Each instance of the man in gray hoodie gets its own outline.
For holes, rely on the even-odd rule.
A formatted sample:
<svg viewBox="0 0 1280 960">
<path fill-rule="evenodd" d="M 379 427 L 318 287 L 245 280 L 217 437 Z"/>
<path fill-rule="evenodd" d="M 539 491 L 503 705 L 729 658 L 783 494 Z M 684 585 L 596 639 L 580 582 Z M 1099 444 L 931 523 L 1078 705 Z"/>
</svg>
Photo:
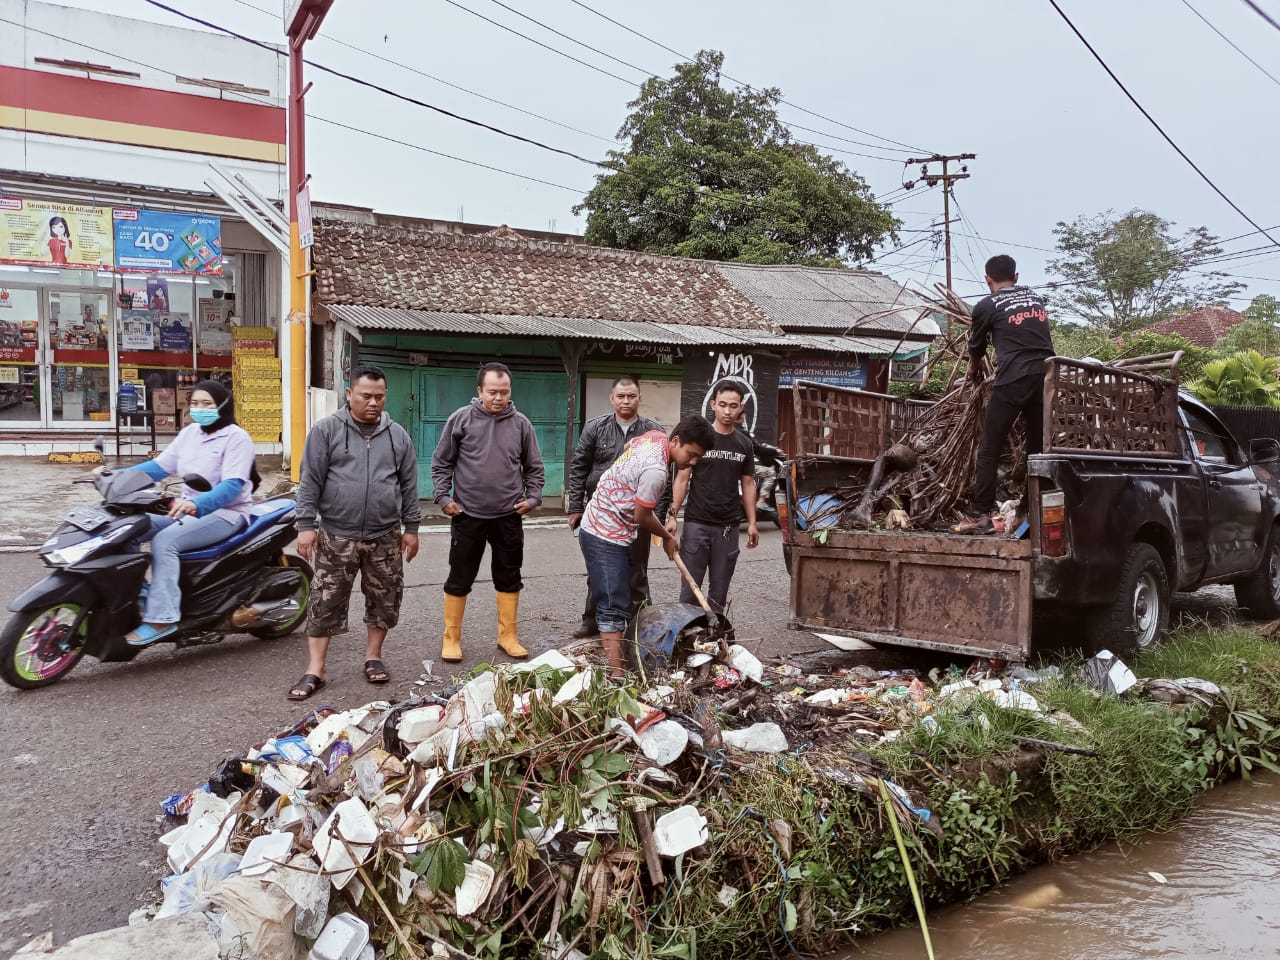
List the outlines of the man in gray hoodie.
<svg viewBox="0 0 1280 960">
<path fill-rule="evenodd" d="M 528 652 L 519 642 L 517 632 L 518 605 L 523 557 L 523 516 L 541 504 L 544 481 L 544 466 L 531 422 L 511 404 L 511 373 L 503 363 L 486 363 L 479 372 L 477 398 L 451 415 L 444 426 L 432 460 L 434 500 L 451 519 L 450 571 L 444 585 L 444 632 L 441 658 L 452 663 L 462 660 L 461 631 L 467 597 L 475 581 L 487 543 L 491 550 L 491 570 L 497 596 L 499 647 L 511 657 L 526 657 Z"/>
<path fill-rule="evenodd" d="M 305 442 L 297 500 L 298 554 L 315 566 L 307 623 L 309 663 L 306 673 L 287 695 L 294 700 L 305 700 L 325 684 L 325 663 L 331 636 L 346 631 L 350 595 L 356 573 L 360 571 L 367 633 L 364 674 L 369 683 L 385 683 L 390 677 L 380 658 L 387 631 L 397 624 L 403 592 L 403 564 L 417 556 L 420 518 L 416 454 L 410 435 L 384 412 L 387 390 L 385 373 L 376 366 L 359 366 L 352 373 L 351 385 L 346 391 L 347 406 L 315 424 Z"/>
</svg>

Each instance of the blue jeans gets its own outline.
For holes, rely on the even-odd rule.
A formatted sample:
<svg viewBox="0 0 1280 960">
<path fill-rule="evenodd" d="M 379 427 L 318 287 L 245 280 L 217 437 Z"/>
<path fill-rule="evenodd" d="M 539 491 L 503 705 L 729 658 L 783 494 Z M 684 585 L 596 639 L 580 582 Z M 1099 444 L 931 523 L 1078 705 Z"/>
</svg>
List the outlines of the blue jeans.
<svg viewBox="0 0 1280 960">
<path fill-rule="evenodd" d="M 244 519 L 236 524 L 211 514 L 201 518 L 185 517 L 179 522 L 166 516 L 151 515 L 151 531 L 140 538 L 138 542 L 152 541 L 151 580 L 145 607 L 144 623 L 177 623 L 181 618 L 181 593 L 179 585 L 180 566 L 179 555 L 184 552 L 194 551 L 228 539 L 245 525 Z"/>
<path fill-rule="evenodd" d="M 598 538 L 580 527 L 578 539 L 588 572 L 589 583 L 596 610 L 596 623 L 601 632 L 621 632 L 625 629 L 630 607 L 630 577 L 631 545 L 619 544 Z"/>
</svg>

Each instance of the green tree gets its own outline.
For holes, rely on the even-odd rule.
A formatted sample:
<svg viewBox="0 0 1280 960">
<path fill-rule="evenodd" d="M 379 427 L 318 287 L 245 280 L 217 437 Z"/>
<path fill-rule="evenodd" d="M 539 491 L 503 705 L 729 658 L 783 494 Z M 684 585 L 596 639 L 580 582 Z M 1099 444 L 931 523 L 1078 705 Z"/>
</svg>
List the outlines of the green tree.
<svg viewBox="0 0 1280 960">
<path fill-rule="evenodd" d="M 1280 304 L 1273 295 L 1257 295 L 1243 312 L 1247 319 L 1233 328 L 1222 338 L 1214 344 L 1214 352 L 1224 356 L 1246 350 L 1255 350 L 1267 356 L 1280 351 Z"/>
<path fill-rule="evenodd" d="M 1124 334 L 1118 337 L 1110 337 L 1096 328 L 1077 324 L 1056 324 L 1053 335 L 1055 348 L 1060 355 L 1076 358 L 1089 357 L 1104 362 L 1125 358 L 1155 355 L 1178 351 L 1184 352 L 1179 364 L 1179 381 L 1185 384 L 1202 376 L 1205 364 L 1214 359 L 1214 351 L 1193 344 L 1178 334 L 1159 334 L 1144 330 Z"/>
<path fill-rule="evenodd" d="M 1095 216 L 1082 216 L 1069 223 L 1060 221 L 1053 230 L 1060 257 L 1047 263 L 1047 270 L 1058 278 L 1048 297 L 1055 307 L 1112 336 L 1134 330 L 1193 307 L 1225 299 L 1243 288 L 1220 272 L 1198 269 L 1207 259 L 1222 253 L 1216 238 L 1203 227 L 1190 228 L 1179 237 L 1172 232 L 1173 224 L 1151 212 L 1135 209 L 1117 218 L 1111 211 Z"/>
<path fill-rule="evenodd" d="M 585 239 L 593 244 L 710 260 L 777 264 L 840 265 L 847 261 L 867 258 L 878 244 L 893 237 L 898 223 L 887 207 L 875 201 L 865 180 L 811 145 L 796 143 L 777 115 L 780 90 L 725 89 L 720 84 L 723 53 L 703 50 L 693 63 L 676 64 L 674 77 L 646 80 L 618 136 L 628 144 L 626 151 L 610 151 L 595 185 L 574 212 L 589 211 Z"/>
<path fill-rule="evenodd" d="M 1269 407 L 1280 407 L 1280 357 L 1264 355 L 1254 350 L 1246 350 L 1206 364 L 1201 378 L 1190 384 L 1191 390 L 1204 402 L 1214 405 L 1235 405 Z"/>
</svg>

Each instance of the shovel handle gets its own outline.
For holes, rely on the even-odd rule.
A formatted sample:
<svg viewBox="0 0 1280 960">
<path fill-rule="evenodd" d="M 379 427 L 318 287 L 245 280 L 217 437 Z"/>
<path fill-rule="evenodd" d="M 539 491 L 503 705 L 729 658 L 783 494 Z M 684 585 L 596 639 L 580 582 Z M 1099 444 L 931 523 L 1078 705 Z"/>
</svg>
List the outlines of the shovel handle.
<svg viewBox="0 0 1280 960">
<path fill-rule="evenodd" d="M 710 619 L 714 620 L 714 615 L 704 594 L 692 577 L 680 555 L 677 553 L 673 559 L 681 573 L 685 581 L 692 591 L 701 606 Z"/>
</svg>

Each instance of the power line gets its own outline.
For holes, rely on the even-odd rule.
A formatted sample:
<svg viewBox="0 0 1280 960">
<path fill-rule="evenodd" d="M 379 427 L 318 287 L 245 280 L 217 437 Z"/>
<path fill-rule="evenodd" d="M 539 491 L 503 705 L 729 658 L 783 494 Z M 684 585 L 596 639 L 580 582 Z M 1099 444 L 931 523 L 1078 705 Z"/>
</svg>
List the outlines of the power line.
<svg viewBox="0 0 1280 960">
<path fill-rule="evenodd" d="M 595 166 L 596 162 L 570 151 L 549 145 L 457 113 L 333 68 L 305 59 L 306 64 L 318 70 L 391 97 L 532 146 Z M 225 33 L 235 38 L 271 52 L 277 56 L 284 56 L 284 52 L 274 45 L 253 39 L 230 29 L 186 13 L 157 0 L 145 0 L 148 4 L 215 31 Z"/>
<path fill-rule="evenodd" d="M 872 137 L 905 149 L 901 151 L 910 153 L 929 152 L 924 148 L 902 142 L 859 128 L 808 109 L 788 100 L 780 98 L 780 103 L 807 114 L 860 134 Z M 581 0 L 569 0 L 575 5 L 600 18 L 680 58 L 682 61 L 692 63 L 693 59 L 669 46 L 597 10 Z M 726 73 L 721 73 L 725 78 L 750 90 L 758 89 L 745 82 L 732 77 Z"/>
<path fill-rule="evenodd" d="M 1280 243 L 1230 198 L 1178 145 L 1134 96 L 1084 36 L 1058 4 L 1057 0 L 1049 0 L 1050 4 L 1130 101 L 1175 151 L 1228 205 L 1276 246 L 1280 248 Z M 1251 0 L 1244 1 L 1265 17 Z M 1280 24 L 1276 24 L 1268 18 L 1280 30 Z"/>
<path fill-rule="evenodd" d="M 421 145 L 380 134 L 325 117 L 313 114 L 309 118 L 329 125 L 365 135 L 380 140 L 472 166 L 504 174 L 513 177 L 575 193 L 580 195 L 584 192 L 578 188 L 556 183 L 502 168 L 435 150 Z"/>
<path fill-rule="evenodd" d="M 410 64 L 377 53 L 369 49 L 352 44 L 327 34 L 321 34 L 321 39 L 385 63 L 395 66 L 466 94 L 584 136 L 612 144 L 619 143 L 615 138 L 603 136 L 565 123 L 544 115 L 470 89 L 424 71 Z M 278 14 L 245 0 L 232 1 L 270 17 L 274 20 L 278 20 Z"/>
<path fill-rule="evenodd" d="M 1266 76 L 1274 83 L 1280 86 L 1280 80 L 1268 71 L 1220 30 L 1202 14 L 1187 0 L 1182 0 L 1183 4 L 1198 18 L 1216 34 L 1252 65 Z"/>
<path fill-rule="evenodd" d="M 484 15 L 454 0 L 443 1 L 456 8 L 464 11 L 501 29 L 524 39 L 540 47 L 604 75 L 637 88 L 639 84 L 542 42 L 530 36 L 500 22 Z"/>
<path fill-rule="evenodd" d="M 1273 27 L 1280 31 L 1280 22 L 1278 22 L 1258 5 L 1254 0 L 1244 0 L 1245 4 Z"/>
</svg>

